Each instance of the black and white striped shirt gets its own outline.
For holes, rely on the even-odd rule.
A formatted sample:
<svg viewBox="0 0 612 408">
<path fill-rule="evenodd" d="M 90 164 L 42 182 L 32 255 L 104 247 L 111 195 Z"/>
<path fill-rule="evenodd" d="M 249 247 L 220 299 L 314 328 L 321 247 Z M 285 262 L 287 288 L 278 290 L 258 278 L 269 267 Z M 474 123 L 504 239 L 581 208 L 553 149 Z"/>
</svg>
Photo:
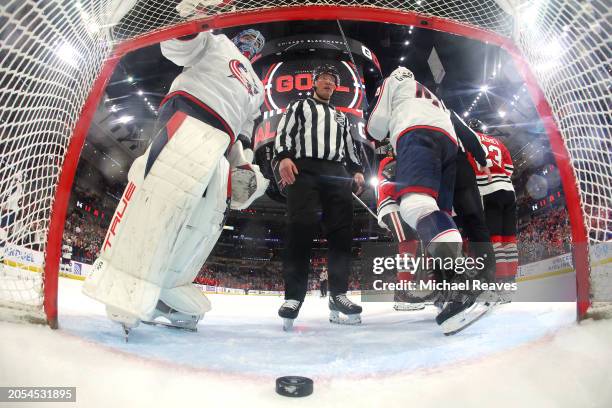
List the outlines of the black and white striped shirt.
<svg viewBox="0 0 612 408">
<path fill-rule="evenodd" d="M 331 104 L 323 103 L 311 97 L 304 99 L 297 100 L 289 104 L 278 125 L 275 143 L 275 157 L 279 161 L 285 158 L 314 158 L 344 163 L 351 174 L 363 171 L 356 147 L 350 132 L 348 118 Z"/>
</svg>

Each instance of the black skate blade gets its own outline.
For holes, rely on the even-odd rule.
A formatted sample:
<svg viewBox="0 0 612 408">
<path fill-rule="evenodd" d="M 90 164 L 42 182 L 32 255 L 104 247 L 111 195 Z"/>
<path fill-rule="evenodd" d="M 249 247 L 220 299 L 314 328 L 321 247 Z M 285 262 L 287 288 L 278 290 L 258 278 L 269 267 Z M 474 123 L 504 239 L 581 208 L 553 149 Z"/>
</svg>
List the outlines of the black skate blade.
<svg viewBox="0 0 612 408">
<path fill-rule="evenodd" d="M 124 325 L 122 325 L 123 331 L 124 331 L 124 335 L 125 343 L 128 343 L 129 337 L 130 329 Z"/>
<path fill-rule="evenodd" d="M 166 327 L 169 328 L 186 331 L 191 332 L 197 332 L 197 327 L 193 328 L 186 327 L 174 325 L 173 324 L 159 321 L 142 321 L 142 323 L 152 326 Z"/>
<path fill-rule="evenodd" d="M 449 336 L 454 335 L 464 330 L 469 327 L 475 323 L 483 317 L 490 311 L 490 307 L 485 309 L 484 309 L 482 313 L 472 320 L 470 321 L 466 324 L 452 331 L 443 333 L 445 336 Z"/>
</svg>

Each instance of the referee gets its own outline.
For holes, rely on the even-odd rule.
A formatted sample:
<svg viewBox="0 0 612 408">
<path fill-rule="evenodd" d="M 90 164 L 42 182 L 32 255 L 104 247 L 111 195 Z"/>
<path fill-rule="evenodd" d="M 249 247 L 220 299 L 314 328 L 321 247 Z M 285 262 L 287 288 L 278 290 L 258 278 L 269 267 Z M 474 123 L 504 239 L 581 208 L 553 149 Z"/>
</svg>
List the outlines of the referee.
<svg viewBox="0 0 612 408">
<path fill-rule="evenodd" d="M 283 275 L 285 286 L 285 302 L 279 310 L 279 316 L 285 319 L 285 328 L 290 327 L 298 314 L 306 293 L 312 246 L 312 242 L 320 222 L 327 237 L 329 252 L 328 256 L 330 321 L 336 323 L 359 324 L 362 307 L 353 303 L 346 297 L 350 268 L 353 212 L 352 189 L 354 184 L 357 195 L 362 192 L 364 185 L 363 170 L 350 131 L 347 117 L 330 103 L 330 99 L 340 80 L 338 70 L 332 65 L 321 65 L 313 71 L 313 96 L 290 103 L 279 123 L 275 144 L 275 159 L 279 163 L 280 187 L 287 190 L 288 229 L 283 262 Z M 347 315 L 347 319 L 340 319 L 339 313 Z M 322 218 L 318 213 L 319 206 L 322 211 Z"/>
</svg>

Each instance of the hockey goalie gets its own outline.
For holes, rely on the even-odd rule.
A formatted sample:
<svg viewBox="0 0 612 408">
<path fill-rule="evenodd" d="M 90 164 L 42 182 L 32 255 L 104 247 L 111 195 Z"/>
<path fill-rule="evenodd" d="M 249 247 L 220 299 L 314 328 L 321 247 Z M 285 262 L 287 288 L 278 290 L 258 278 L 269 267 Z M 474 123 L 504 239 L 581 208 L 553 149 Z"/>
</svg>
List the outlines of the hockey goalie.
<svg viewBox="0 0 612 408">
<path fill-rule="evenodd" d="M 210 253 L 220 234 L 229 208 L 244 209 L 264 192 L 268 184 L 256 165 L 251 164 L 253 153 L 245 149 L 241 140 L 245 135 L 248 141 L 263 98 L 263 86 L 249 62 L 263 47 L 264 39 L 257 30 L 245 30 L 231 40 L 225 36 L 205 32 L 161 43 L 162 54 L 185 70 L 176 77 L 160 108 L 156 135 L 146 152 L 133 163 L 128 175 L 128 183 L 108 229 L 99 258 L 95 261 L 92 273 L 82 288 L 85 294 L 105 304 L 109 318 L 123 325 L 126 335 L 141 322 L 151 322 L 163 315 L 171 325 L 195 331 L 197 323 L 211 308 L 209 300 L 192 282 Z"/>
</svg>

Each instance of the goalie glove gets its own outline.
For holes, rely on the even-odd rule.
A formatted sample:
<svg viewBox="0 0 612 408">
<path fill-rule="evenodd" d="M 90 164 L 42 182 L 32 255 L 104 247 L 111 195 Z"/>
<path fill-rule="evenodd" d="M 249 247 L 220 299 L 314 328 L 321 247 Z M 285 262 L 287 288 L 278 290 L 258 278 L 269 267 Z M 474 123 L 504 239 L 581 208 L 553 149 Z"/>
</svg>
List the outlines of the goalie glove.
<svg viewBox="0 0 612 408">
<path fill-rule="evenodd" d="M 139 0 L 112 0 L 107 2 L 103 19 L 101 22 L 103 26 L 109 26 L 111 27 L 118 24 L 124 16 L 125 16 L 129 13 Z"/>
<path fill-rule="evenodd" d="M 262 196 L 268 187 L 269 181 L 264 177 L 258 166 L 252 163 L 248 158 L 252 159 L 253 155 L 251 149 L 243 149 L 242 141 L 237 141 L 231 148 L 228 159 L 231 169 L 231 201 L 230 208 L 236 210 L 246 209 L 253 201 Z"/>
<path fill-rule="evenodd" d="M 177 12 L 181 17 L 185 18 L 195 14 L 206 14 L 207 7 L 213 7 L 226 4 L 231 2 L 233 0 L 182 0 L 176 7 Z"/>
</svg>

